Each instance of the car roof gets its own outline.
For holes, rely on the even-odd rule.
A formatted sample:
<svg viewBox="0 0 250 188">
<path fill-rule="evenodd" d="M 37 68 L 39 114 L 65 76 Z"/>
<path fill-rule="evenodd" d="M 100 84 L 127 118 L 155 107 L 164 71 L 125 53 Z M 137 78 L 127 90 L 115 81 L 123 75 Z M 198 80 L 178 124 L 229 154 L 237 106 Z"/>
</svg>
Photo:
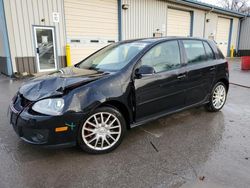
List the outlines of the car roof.
<svg viewBox="0 0 250 188">
<path fill-rule="evenodd" d="M 125 40 L 121 42 L 124 43 L 136 42 L 149 43 L 157 43 L 162 41 L 173 40 L 173 39 L 180 40 L 190 39 L 193 40 L 201 40 L 205 41 L 203 40 L 207 41 L 207 39 L 195 37 L 185 37 L 173 36 L 169 36 L 167 37 L 160 37 L 144 38 L 135 39 L 129 40 Z"/>
</svg>

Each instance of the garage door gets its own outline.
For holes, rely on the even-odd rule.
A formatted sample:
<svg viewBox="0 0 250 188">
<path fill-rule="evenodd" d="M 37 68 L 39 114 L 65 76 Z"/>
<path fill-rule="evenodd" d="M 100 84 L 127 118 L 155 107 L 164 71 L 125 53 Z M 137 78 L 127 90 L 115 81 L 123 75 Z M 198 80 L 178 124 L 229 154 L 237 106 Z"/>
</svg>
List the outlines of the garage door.
<svg viewBox="0 0 250 188">
<path fill-rule="evenodd" d="M 228 45 L 230 30 L 230 19 L 229 19 L 218 17 L 217 28 L 216 37 L 216 41 L 218 46 L 221 50 L 225 57 L 226 55 L 227 57 Z"/>
<path fill-rule="evenodd" d="M 167 36 L 190 36 L 191 26 L 191 12 L 187 11 L 178 10 L 174 9 L 168 9 L 167 14 Z"/>
<path fill-rule="evenodd" d="M 95 51 L 109 44 L 118 40 L 118 15 L 117 0 L 80 0 L 65 0 L 65 13 L 66 27 L 67 43 L 69 43 L 71 47 L 71 58 L 73 64 L 78 62 Z"/>
</svg>

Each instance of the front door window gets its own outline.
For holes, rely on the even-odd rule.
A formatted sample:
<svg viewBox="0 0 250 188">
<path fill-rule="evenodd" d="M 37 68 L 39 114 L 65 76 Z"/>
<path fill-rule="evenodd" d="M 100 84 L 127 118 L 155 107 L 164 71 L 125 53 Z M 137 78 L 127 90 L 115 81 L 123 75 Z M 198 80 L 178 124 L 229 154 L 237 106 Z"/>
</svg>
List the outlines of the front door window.
<svg viewBox="0 0 250 188">
<path fill-rule="evenodd" d="M 146 65 L 154 68 L 154 69 L 156 73 L 161 72 L 162 72 L 178 68 L 181 66 L 180 57 L 180 55 L 178 43 L 177 41 L 170 41 L 162 43 L 154 47 L 142 57 L 141 61 L 141 65 Z"/>
</svg>

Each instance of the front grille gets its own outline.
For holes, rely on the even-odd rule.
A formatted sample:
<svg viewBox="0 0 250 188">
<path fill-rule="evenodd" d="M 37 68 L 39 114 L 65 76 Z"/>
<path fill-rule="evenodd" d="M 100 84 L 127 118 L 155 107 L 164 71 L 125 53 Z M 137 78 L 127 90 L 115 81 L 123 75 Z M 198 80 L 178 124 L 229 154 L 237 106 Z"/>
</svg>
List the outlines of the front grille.
<svg viewBox="0 0 250 188">
<path fill-rule="evenodd" d="M 26 107 L 32 102 L 22 96 L 20 97 L 21 99 L 21 105 L 22 107 Z"/>
<path fill-rule="evenodd" d="M 13 107 L 14 107 L 16 111 L 20 112 L 22 110 L 30 104 L 31 104 L 31 101 L 30 101 L 25 98 L 20 94 L 17 94 L 17 96 L 13 102 Z"/>
</svg>

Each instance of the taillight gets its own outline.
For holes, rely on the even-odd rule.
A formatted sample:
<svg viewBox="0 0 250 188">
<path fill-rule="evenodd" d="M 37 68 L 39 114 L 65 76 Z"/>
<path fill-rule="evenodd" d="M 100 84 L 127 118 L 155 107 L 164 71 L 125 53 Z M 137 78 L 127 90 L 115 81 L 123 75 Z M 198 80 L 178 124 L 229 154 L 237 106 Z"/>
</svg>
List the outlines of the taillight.
<svg viewBox="0 0 250 188">
<path fill-rule="evenodd" d="M 226 65 L 226 70 L 228 73 L 229 69 L 229 64 L 227 60 Z"/>
</svg>

